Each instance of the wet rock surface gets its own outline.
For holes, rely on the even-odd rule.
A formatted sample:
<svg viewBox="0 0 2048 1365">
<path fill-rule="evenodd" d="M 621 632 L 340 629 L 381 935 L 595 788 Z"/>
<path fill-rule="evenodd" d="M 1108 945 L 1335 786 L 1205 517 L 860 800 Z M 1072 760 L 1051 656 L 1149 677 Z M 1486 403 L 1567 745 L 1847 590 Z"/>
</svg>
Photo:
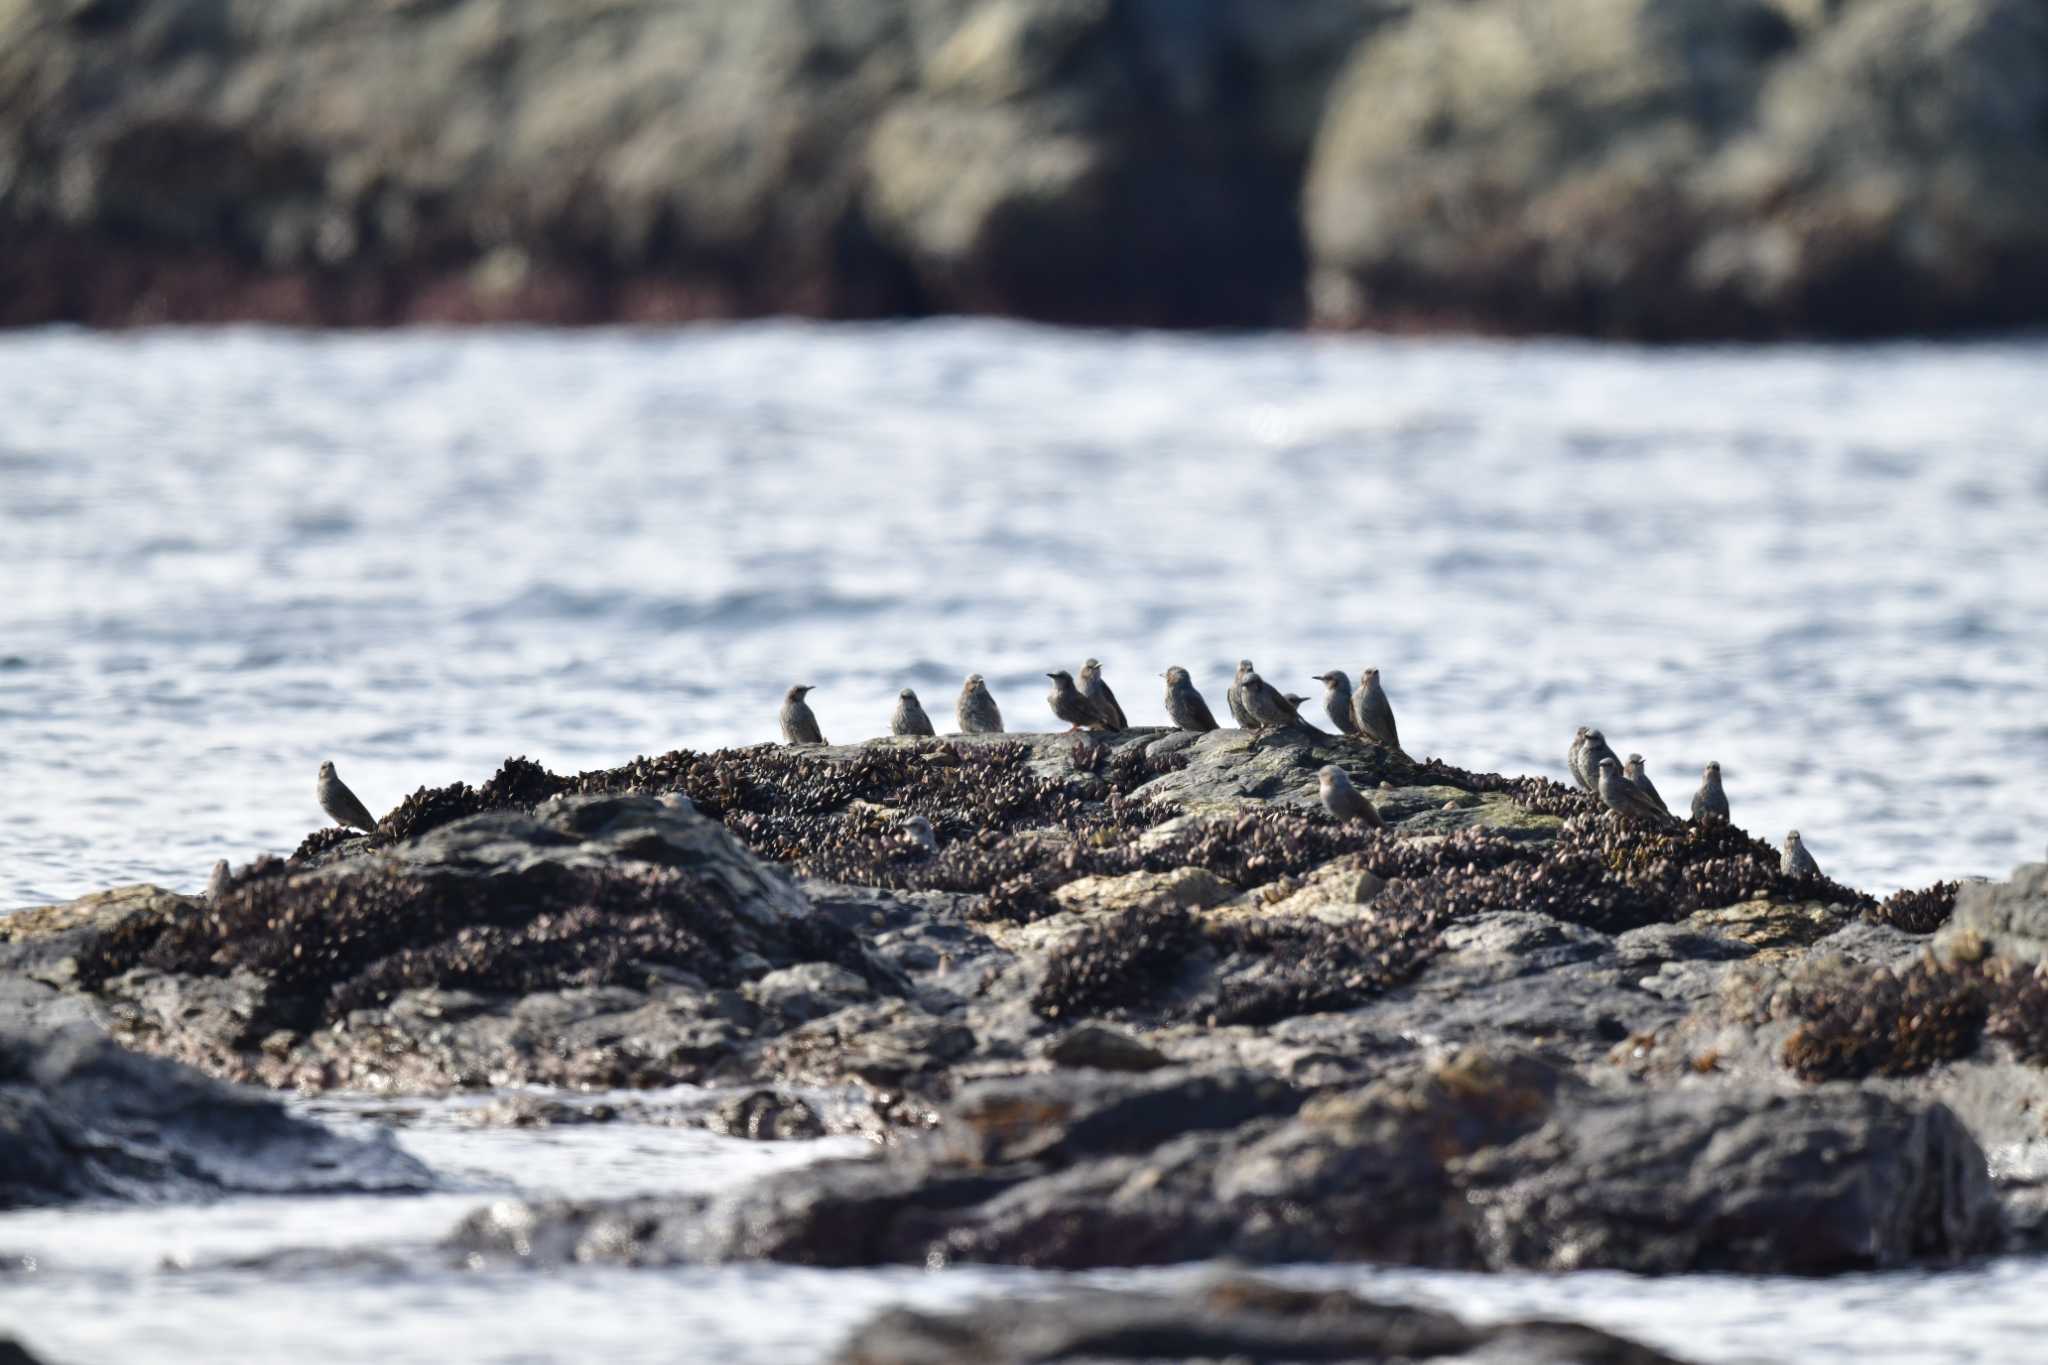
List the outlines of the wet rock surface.
<svg viewBox="0 0 2048 1365">
<path fill-rule="evenodd" d="M 132 1053 L 87 1030 L 70 1030 L 50 1037 L 0 1033 L 0 1209 L 98 1199 L 157 1201 L 232 1193 L 295 1194 L 414 1191 L 428 1187 L 430 1173 L 388 1141 L 347 1137 L 288 1114 L 274 1097 L 231 1087 L 173 1063 Z"/>
<path fill-rule="evenodd" d="M 891 1309 L 858 1328 L 836 1356 L 839 1365 L 1012 1365 L 1050 1361 L 1126 1362 L 1192 1360 L 1397 1362 L 1443 1360 L 1521 1361 L 1536 1365 L 1671 1365 L 1673 1356 L 1577 1323 L 1520 1320 L 1479 1329 L 1432 1309 L 1373 1302 L 1342 1291 L 1297 1290 L 1250 1278 L 1231 1278 L 1172 1294 L 1104 1290 L 1076 1291 L 1045 1299 L 993 1300 L 944 1314 Z"/>
<path fill-rule="evenodd" d="M 94 0 L 0 7 L 0 322 L 651 322 L 783 312 L 832 317 L 988 312 L 1102 325 L 1451 325 L 1661 337 L 1901 332 L 2039 322 L 2048 306 L 2048 279 L 2035 251 L 2048 211 L 2048 24 L 2031 0 L 1558 0 L 1318 0 L 1155 3 L 1150 0 L 698 0 L 653 6 L 593 0 L 344 7 L 316 0 Z"/>
<path fill-rule="evenodd" d="M 1783 877 L 1776 850 L 1722 821 L 1665 833 L 1619 827 L 1583 794 L 1543 781 L 1474 773 L 1327 733 L 1133 730 L 1077 745 L 1066 735 L 958 737 L 668 754 L 571 777 L 514 759 L 482 786 L 422 789 L 366 835 L 312 837 L 292 857 L 244 867 L 212 904 L 139 887 L 6 922 L 0 1006 L 18 1021 L 87 1020 L 127 1045 L 270 1086 L 426 1095 L 521 1085 L 719 1088 L 676 1120 L 762 1140 L 852 1132 L 881 1139 L 873 1157 L 795 1169 L 714 1196 L 495 1206 L 465 1224 L 450 1246 L 487 1259 L 922 1265 L 977 1261 L 1080 1268 L 1230 1256 L 1252 1263 L 1370 1258 L 1438 1266 L 1823 1273 L 1953 1261 L 2028 1235 L 2047 1199 L 2024 1178 L 2048 1103 L 2048 995 L 2031 962 L 1998 952 L 2024 914 L 2003 909 L 1988 935 L 1973 904 L 2025 905 L 2029 885 L 1964 889 L 1938 937 L 1950 887 L 1879 903 L 1845 886 Z M 1316 803 L 1316 769 L 1339 762 L 1388 818 L 1386 830 L 1336 824 Z M 556 1122 L 526 1102 L 479 1121 Z M 600 1123 L 634 1106 L 610 1099 L 573 1120 Z"/>
<path fill-rule="evenodd" d="M 2002 1230 L 1982 1151 L 1950 1112 L 1847 1090 L 1789 1093 L 1702 1088 L 1641 1094 L 1603 1092 L 1534 1055 L 1465 1051 L 1436 1064 L 1398 1066 L 1363 1087 L 1314 1094 L 1245 1072 L 1060 1075 L 985 1082 L 965 1088 L 934 1131 L 877 1159 L 839 1162 L 771 1177 L 727 1196 L 625 1204 L 495 1206 L 457 1230 L 456 1249 L 493 1257 L 658 1264 L 756 1259 L 839 1265 L 981 1261 L 1076 1269 L 1225 1257 L 1261 1263 L 1370 1259 L 1455 1267 L 1827 1273 L 1961 1259 L 1996 1245 Z"/>
</svg>

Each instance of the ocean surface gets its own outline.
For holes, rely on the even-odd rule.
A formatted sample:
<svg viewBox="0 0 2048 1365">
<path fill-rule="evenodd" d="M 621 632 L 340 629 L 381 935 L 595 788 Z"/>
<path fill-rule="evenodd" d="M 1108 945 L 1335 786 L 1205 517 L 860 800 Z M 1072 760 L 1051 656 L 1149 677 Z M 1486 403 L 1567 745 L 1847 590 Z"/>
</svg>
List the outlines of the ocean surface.
<svg viewBox="0 0 2048 1365">
<path fill-rule="evenodd" d="M 1682 806 L 1707 759 L 1721 760 L 1736 821 L 1774 841 L 1796 826 L 1827 873 L 1877 893 L 2042 858 L 2048 821 L 2048 342 L 1650 350 L 1567 343 L 1075 333 L 983 321 L 852 327 L 780 323 L 659 331 L 304 334 L 260 330 L 0 333 L 0 912 L 136 880 L 197 889 L 214 859 L 286 852 L 320 823 L 314 771 L 327 758 L 377 813 L 419 786 L 485 779 L 508 754 L 575 771 L 667 750 L 770 740 L 782 690 L 803 681 L 832 740 L 884 733 L 897 688 L 913 685 L 943 730 L 963 674 L 985 673 L 1013 728 L 1052 728 L 1043 673 L 1098 656 L 1135 724 L 1161 722 L 1159 671 L 1184 664 L 1217 705 L 1236 658 L 1304 694 L 1325 669 L 1379 666 L 1410 749 L 1476 768 L 1558 775 L 1574 725 L 1597 724 Z M 475 1128 L 455 1101 L 406 1118 L 400 1138 L 444 1175 L 443 1193 L 396 1200 L 274 1200 L 0 1216 L 0 1322 L 56 1361 L 813 1361 L 874 1307 L 1055 1288 L 1063 1278 L 1018 1271 L 465 1271 L 430 1248 L 467 1211 L 505 1194 L 688 1189 L 836 1149 L 742 1144 L 686 1129 L 627 1122 L 525 1132 Z M 1641 1335 L 1696 1361 L 2021 1359 L 2048 1335 L 2048 1268 L 2019 1259 L 1948 1273 L 1797 1282 L 1302 1269 L 1298 1277 L 1429 1299 L 1470 1315 L 1564 1312 Z M 343 1122 L 393 1122 L 340 1102 L 318 1110 Z M 350 1253 L 280 1263 L 275 1252 L 308 1245 Z"/>
</svg>

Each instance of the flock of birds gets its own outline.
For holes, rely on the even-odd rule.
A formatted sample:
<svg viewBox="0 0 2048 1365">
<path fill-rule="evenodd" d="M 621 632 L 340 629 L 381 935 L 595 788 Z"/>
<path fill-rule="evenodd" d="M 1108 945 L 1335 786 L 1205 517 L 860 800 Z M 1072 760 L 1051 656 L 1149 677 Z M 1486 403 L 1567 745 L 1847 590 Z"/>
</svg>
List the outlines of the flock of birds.
<svg viewBox="0 0 2048 1365">
<path fill-rule="evenodd" d="M 1683 827 L 1650 780 L 1641 753 L 1618 759 L 1599 730 L 1580 725 L 1566 757 L 1573 780 L 1621 820 L 1667 830 Z M 1324 710 L 1339 731 L 1401 753 L 1397 725 L 1377 668 L 1365 668 L 1355 688 L 1341 670 L 1315 675 L 1324 685 Z M 1052 670 L 1047 702 L 1055 717 L 1069 724 L 1069 731 L 1117 732 L 1129 728 L 1125 714 L 1102 674 L 1100 661 L 1089 657 L 1076 675 Z M 1238 727 L 1255 732 L 1294 726 L 1314 728 L 1299 712 L 1309 697 L 1279 691 L 1258 674 L 1251 660 L 1241 660 L 1225 698 Z M 1174 666 L 1165 670 L 1165 712 L 1176 728 L 1198 732 L 1215 731 L 1219 724 L 1185 668 Z M 1343 768 L 1328 764 L 1318 772 L 1321 801 L 1334 818 L 1385 827 L 1380 811 L 1354 787 Z M 981 674 L 967 676 L 954 711 L 960 733 L 1003 733 L 1002 713 Z M 827 744 L 806 697 L 815 687 L 798 683 L 787 690 L 779 713 L 782 738 L 791 745 Z M 1707 763 L 1689 812 L 1693 822 L 1730 818 L 1719 762 Z M 889 727 L 896 736 L 935 736 L 936 731 L 913 689 L 901 689 Z M 1781 853 L 1784 874 L 1797 878 L 1819 878 L 1821 872 L 1796 829 L 1787 833 Z"/>
<path fill-rule="evenodd" d="M 1567 765 L 1578 787 L 1593 793 L 1617 819 L 1666 830 L 1682 827 L 1649 778 L 1642 755 L 1631 753 L 1625 763 L 1616 756 L 1599 730 L 1580 726 L 1567 753 Z M 1355 688 L 1341 670 L 1315 675 L 1324 685 L 1324 710 L 1338 731 L 1401 753 L 1396 721 L 1377 668 L 1365 668 Z M 1055 717 L 1070 724 L 1068 733 L 1123 731 L 1129 724 L 1096 659 L 1089 658 L 1076 675 L 1055 669 L 1047 701 Z M 1299 712 L 1309 697 L 1281 693 L 1258 674 L 1251 660 L 1241 660 L 1225 700 L 1238 727 L 1255 732 L 1313 725 Z M 1164 672 L 1166 713 L 1177 729 L 1198 732 L 1216 731 L 1218 722 L 1186 669 L 1175 665 Z M 1384 818 L 1338 765 L 1326 765 L 1317 773 L 1322 804 L 1334 818 L 1384 828 Z M 320 764 L 317 794 L 322 810 L 340 826 L 373 832 L 377 822 L 327 761 Z M 981 674 L 968 675 L 954 709 L 959 731 L 968 734 L 1004 733 L 1003 715 Z M 788 688 L 779 713 L 783 739 L 791 745 L 827 744 L 806 697 L 815 688 L 799 683 Z M 1707 763 L 1689 811 L 1693 822 L 1730 818 L 1718 761 Z M 937 732 L 912 688 L 901 689 L 889 726 L 892 735 L 934 737 Z M 1785 836 L 1781 867 L 1786 876 L 1818 879 L 1820 870 L 1796 829 Z M 225 862 L 216 865 L 211 890 L 226 885 L 228 869 Z"/>
</svg>

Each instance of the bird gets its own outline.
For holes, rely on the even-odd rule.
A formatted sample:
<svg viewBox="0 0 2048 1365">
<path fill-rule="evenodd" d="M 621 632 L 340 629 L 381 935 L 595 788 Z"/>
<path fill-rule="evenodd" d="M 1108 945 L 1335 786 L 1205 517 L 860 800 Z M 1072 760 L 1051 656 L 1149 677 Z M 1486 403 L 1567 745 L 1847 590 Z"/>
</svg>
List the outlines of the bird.
<svg viewBox="0 0 2048 1365">
<path fill-rule="evenodd" d="M 1696 822 L 1701 822 L 1706 815 L 1714 815 L 1725 821 L 1730 818 L 1729 805 L 1722 786 L 1720 763 L 1711 760 L 1703 769 L 1701 786 L 1694 796 L 1691 805 L 1691 817 Z"/>
<path fill-rule="evenodd" d="M 981 674 L 975 673 L 966 678 L 956 705 L 956 719 L 961 731 L 968 734 L 1003 733 L 1004 727 L 1000 711 Z"/>
<path fill-rule="evenodd" d="M 1678 822 L 1652 802 L 1625 777 L 1621 764 L 1611 754 L 1600 761 L 1598 769 L 1598 793 L 1603 803 L 1620 818 L 1658 828 L 1674 827 Z"/>
<path fill-rule="evenodd" d="M 1586 787 L 1597 795 L 1600 764 L 1605 758 L 1615 758 L 1618 768 L 1621 762 L 1608 746 L 1601 731 L 1597 729 L 1588 729 L 1580 753 L 1580 765 Z"/>
<path fill-rule="evenodd" d="M 899 736 L 935 736 L 935 731 L 931 721 L 924 711 L 914 690 L 905 687 L 899 693 L 899 700 L 891 719 L 891 734 Z"/>
<path fill-rule="evenodd" d="M 343 827 L 352 827 L 367 832 L 375 832 L 376 821 L 356 796 L 339 778 L 332 761 L 323 761 L 320 766 L 317 793 L 320 806 L 327 815 Z"/>
<path fill-rule="evenodd" d="M 1315 676 L 1326 688 L 1324 702 L 1325 709 L 1340 734 L 1359 734 L 1359 726 L 1352 709 L 1352 690 L 1347 674 L 1339 670 Z"/>
<path fill-rule="evenodd" d="M 1308 702 L 1309 698 L 1300 694 L 1288 693 L 1282 697 L 1292 715 L 1292 723 L 1311 730 L 1317 729 L 1300 712 L 1300 707 Z"/>
<path fill-rule="evenodd" d="M 1172 666 L 1162 676 L 1166 682 L 1165 709 L 1170 720 L 1180 729 L 1198 732 L 1212 731 L 1218 728 L 1218 724 L 1201 694 L 1193 685 L 1189 673 L 1184 667 Z"/>
<path fill-rule="evenodd" d="M 1048 704 L 1057 718 L 1069 722 L 1069 734 L 1084 728 L 1096 729 L 1108 728 L 1100 710 L 1079 692 L 1071 675 L 1060 669 L 1046 674 L 1054 683 L 1047 695 Z"/>
<path fill-rule="evenodd" d="M 1340 822 L 1359 821 L 1373 828 L 1385 828 L 1385 821 L 1374 805 L 1355 788 L 1345 770 L 1335 764 L 1322 767 L 1318 772 L 1320 795 L 1325 809 Z"/>
<path fill-rule="evenodd" d="M 1298 713 L 1281 694 L 1254 671 L 1244 675 L 1239 691 L 1239 698 L 1254 729 L 1278 728 L 1293 725 L 1299 721 Z"/>
<path fill-rule="evenodd" d="M 1227 691 L 1226 697 L 1228 708 L 1240 729 L 1259 729 L 1258 723 L 1244 704 L 1243 689 L 1245 680 L 1256 672 L 1250 659 L 1241 659 L 1237 668 L 1233 682 Z"/>
<path fill-rule="evenodd" d="M 1105 730 L 1120 731 L 1128 728 L 1126 717 L 1114 695 L 1101 675 L 1101 665 L 1095 658 L 1085 660 L 1078 678 L 1078 686 L 1081 693 L 1103 718 Z"/>
<path fill-rule="evenodd" d="M 790 744 L 826 744 L 814 714 L 805 701 L 808 692 L 814 689 L 811 685 L 792 685 L 787 692 L 780 711 L 780 723 L 784 741 Z"/>
<path fill-rule="evenodd" d="M 1624 766 L 1624 774 L 1628 781 L 1646 796 L 1661 810 L 1669 814 L 1669 808 L 1646 773 L 1644 757 L 1638 753 L 1631 753 Z"/>
<path fill-rule="evenodd" d="M 214 864 L 204 895 L 209 902 L 218 902 L 231 886 L 231 870 L 229 862 L 225 859 L 220 859 Z"/>
<path fill-rule="evenodd" d="M 1567 755 L 1568 770 L 1576 784 L 1583 790 L 1593 791 L 1597 788 L 1592 773 L 1585 762 L 1585 752 L 1591 731 L 1590 727 L 1582 725 L 1577 727 Z"/>
<path fill-rule="evenodd" d="M 1385 747 L 1399 751 L 1400 747 L 1394 716 L 1389 702 L 1380 685 L 1378 668 L 1367 668 L 1361 671 L 1359 688 L 1353 693 L 1352 706 L 1359 733 Z"/>
<path fill-rule="evenodd" d="M 1805 846 L 1798 830 L 1791 830 L 1785 837 L 1781 858 L 1781 872 L 1788 877 L 1804 879 L 1819 879 L 1823 876 L 1816 862 Z"/>
</svg>

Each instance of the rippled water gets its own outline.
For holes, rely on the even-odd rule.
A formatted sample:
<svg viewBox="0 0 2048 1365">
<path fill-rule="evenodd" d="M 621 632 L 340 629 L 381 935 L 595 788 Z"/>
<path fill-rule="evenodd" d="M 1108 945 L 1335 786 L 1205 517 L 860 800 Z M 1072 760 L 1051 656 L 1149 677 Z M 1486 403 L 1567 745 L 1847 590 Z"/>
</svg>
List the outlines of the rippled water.
<svg viewBox="0 0 2048 1365">
<path fill-rule="evenodd" d="M 1827 871 L 1876 890 L 1960 873 L 2003 874 L 2048 837 L 2048 430 L 2043 343 L 1648 351 L 1575 344 L 1083 334 L 980 322 L 832 328 L 786 323 L 659 332 L 311 335 L 254 330 L 0 335 L 0 907 L 47 901 L 127 880 L 197 887 L 214 858 L 286 850 L 318 823 L 313 771 L 326 756 L 377 812 L 419 785 L 485 778 L 510 753 L 574 770 L 665 750 L 769 739 L 782 688 L 805 680 L 829 738 L 882 733 L 898 686 L 914 685 L 943 726 L 962 674 L 986 673 L 1014 727 L 1048 728 L 1043 671 L 1099 655 L 1135 723 L 1160 721 L 1157 672 L 1185 663 L 1216 702 L 1236 657 L 1306 693 L 1326 668 L 1381 666 L 1410 745 L 1478 768 L 1557 772 L 1574 724 L 1597 723 L 1683 803 L 1705 759 L 1721 759 L 1738 821 L 1773 838 L 1796 824 Z"/>
<path fill-rule="evenodd" d="M 1099 655 L 1135 724 L 1159 720 L 1157 672 L 1184 663 L 1216 702 L 1238 656 L 1304 693 L 1325 668 L 1381 666 L 1410 746 L 1473 767 L 1557 773 L 1574 724 L 1599 723 L 1682 803 L 1701 762 L 1721 759 L 1738 821 L 1774 839 L 1796 824 L 1827 871 L 1876 891 L 2040 857 L 2048 824 L 2048 411 L 2040 394 L 2048 343 L 1646 351 L 1573 344 L 1076 334 L 981 322 L 828 328 L 785 323 L 665 332 L 306 335 L 260 331 L 0 334 L 0 909 L 140 879 L 196 888 L 214 858 L 286 851 L 319 822 L 313 773 L 326 757 L 379 812 L 418 785 L 484 779 L 510 753 L 566 770 L 771 737 L 782 688 L 803 680 L 832 739 L 879 733 L 903 684 L 943 723 L 962 674 L 986 673 L 1014 727 L 1047 727 L 1043 671 Z M 1036 1293 L 1062 1279 L 1011 1271 L 845 1273 L 782 1268 L 467 1274 L 424 1249 L 496 1189 L 601 1193 L 703 1186 L 805 1154 L 636 1124 L 499 1134 L 425 1122 L 402 1139 L 450 1178 L 448 1192 L 414 1200 L 238 1201 L 196 1209 L 76 1211 L 0 1217 L 0 1249 L 39 1267 L 0 1274 L 0 1321 L 61 1361 L 810 1360 L 881 1302 L 955 1303 L 995 1287 Z M 2048 1268 L 2026 1259 L 1959 1272 L 1826 1281 L 1436 1275 L 1356 1269 L 1295 1272 L 1434 1300 L 1473 1316 L 1558 1310 L 1642 1335 L 1696 1360 L 2002 1360 L 2022 1357 L 2048 1328 Z M 402 1252 L 398 1265 L 238 1268 L 236 1258 L 302 1244 Z"/>
</svg>

